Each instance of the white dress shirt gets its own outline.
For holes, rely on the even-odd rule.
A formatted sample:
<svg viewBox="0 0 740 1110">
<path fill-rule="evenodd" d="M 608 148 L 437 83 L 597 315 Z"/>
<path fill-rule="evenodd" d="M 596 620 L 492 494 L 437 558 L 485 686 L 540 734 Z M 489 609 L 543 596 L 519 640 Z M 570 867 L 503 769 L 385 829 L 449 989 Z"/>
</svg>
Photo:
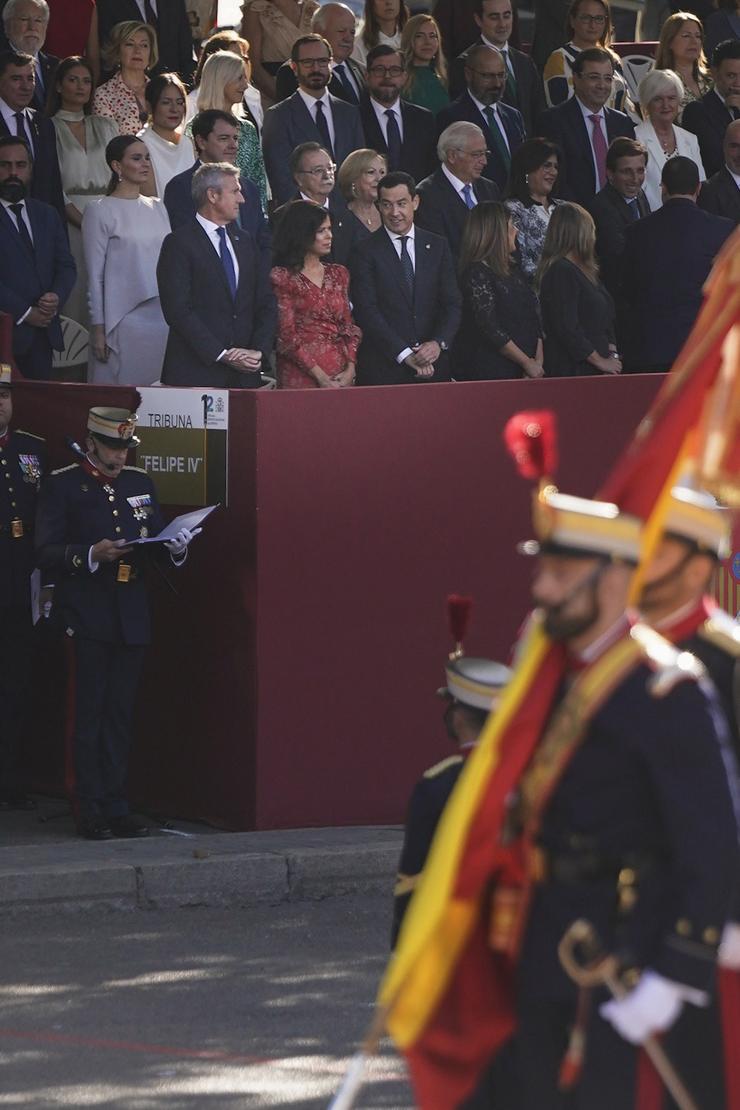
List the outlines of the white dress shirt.
<svg viewBox="0 0 740 1110">
<path fill-rule="evenodd" d="M 593 112 L 583 104 L 577 96 L 575 98 L 579 106 L 582 113 L 588 137 L 591 150 L 594 169 L 594 177 L 596 184 L 596 192 L 598 192 L 600 179 L 599 168 L 593 146 L 593 131 L 595 126 L 589 117 L 593 114 L 599 117 L 599 125 L 605 140 L 607 149 L 609 145 L 609 140 L 606 127 L 605 115 L 603 106 L 598 112 Z"/>
<path fill-rule="evenodd" d="M 0 112 L 9 134 L 14 137 L 17 133 L 15 111 L 0 97 Z M 35 155 L 32 126 L 32 119 L 28 109 L 22 109 L 26 131 L 26 139 L 31 145 L 32 151 Z"/>
<path fill-rule="evenodd" d="M 483 118 L 484 126 L 489 127 L 488 120 L 485 114 L 486 111 L 492 110 L 494 119 L 499 131 L 508 150 L 511 152 L 509 141 L 503 122 L 498 111 L 498 102 L 490 105 L 485 105 L 474 97 L 472 93 L 468 90 L 470 96 Z"/>
<path fill-rule="evenodd" d="M 441 167 L 443 173 L 446 177 L 467 207 L 467 202 L 465 198 L 463 190 L 467 188 L 467 183 L 463 182 L 452 173 L 444 163 Z M 477 206 L 478 202 L 473 190 L 472 182 L 470 187 L 473 203 L 473 207 Z"/>
<path fill-rule="evenodd" d="M 223 265 L 221 261 L 219 228 L 222 226 L 215 223 L 203 217 L 200 213 L 196 213 L 196 219 L 204 229 L 218 256 L 219 264 Z M 233 245 L 227 231 L 225 238 L 228 250 L 231 256 L 234 267 L 236 281 L 238 287 L 239 275 L 239 266 L 234 249 Z M 226 348 L 224 348 L 215 361 L 220 361 L 226 353 Z"/>
<path fill-rule="evenodd" d="M 404 136 L 404 131 L 400 97 L 391 105 L 384 105 L 377 102 L 374 98 L 370 97 L 370 102 L 375 112 L 383 136 L 387 145 L 387 134 L 388 120 L 385 114 L 388 109 L 394 113 L 402 143 Z"/>
<path fill-rule="evenodd" d="M 411 260 L 412 266 L 415 273 L 415 226 L 412 224 L 409 230 L 406 234 L 406 244 L 407 252 Z M 401 239 L 403 237 L 392 232 L 385 228 L 388 235 L 400 260 L 402 248 Z M 396 361 L 400 364 L 413 353 L 413 348 L 407 347 L 396 356 Z"/>
<path fill-rule="evenodd" d="M 334 123 L 330 100 L 330 95 L 326 88 L 321 97 L 314 97 L 306 93 L 299 87 L 297 90 L 315 124 L 317 112 L 316 107 L 318 101 L 322 103 L 323 111 L 323 115 L 327 123 L 332 148 L 335 148 L 336 143 Z"/>
</svg>

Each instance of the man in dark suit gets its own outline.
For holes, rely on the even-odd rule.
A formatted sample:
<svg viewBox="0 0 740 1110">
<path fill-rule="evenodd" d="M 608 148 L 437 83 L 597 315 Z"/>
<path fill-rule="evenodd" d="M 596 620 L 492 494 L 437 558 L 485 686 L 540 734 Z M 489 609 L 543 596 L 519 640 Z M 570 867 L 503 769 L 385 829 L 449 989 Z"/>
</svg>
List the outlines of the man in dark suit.
<svg viewBox="0 0 740 1110">
<path fill-rule="evenodd" d="M 296 186 L 296 191 L 290 201 L 273 212 L 272 226 L 276 227 L 285 210 L 293 200 L 301 199 L 310 201 L 326 209 L 331 216 L 332 248 L 327 260 L 347 267 L 354 246 L 361 234 L 360 223 L 349 211 L 340 194 L 335 191 L 335 168 L 327 151 L 318 144 L 312 142 L 299 145 L 291 154 L 290 167 Z"/>
<path fill-rule="evenodd" d="M 724 142 L 724 166 L 713 176 L 702 184 L 698 202 L 700 208 L 707 212 L 733 220 L 735 224 L 740 224 L 740 118 L 727 126 Z"/>
<path fill-rule="evenodd" d="M 35 66 L 35 86 L 34 95 L 31 105 L 34 109 L 43 111 L 48 93 L 48 83 L 58 65 L 59 59 L 42 51 L 46 36 L 49 20 L 49 7 L 46 0 L 8 0 L 2 12 L 3 25 L 9 49 L 19 54 L 28 54 L 33 57 Z"/>
<path fill-rule="evenodd" d="M 444 237 L 447 241 L 456 266 L 458 261 L 463 232 L 468 212 L 482 201 L 497 201 L 501 195 L 496 184 L 482 176 L 487 154 L 483 132 L 477 125 L 462 121 L 450 125 L 440 136 L 437 149 L 441 165 L 434 173 L 420 182 L 417 188 L 420 203 L 416 221 L 417 225 Z"/>
<path fill-rule="evenodd" d="M 721 43 L 715 48 L 712 58 L 712 72 L 715 86 L 699 100 L 686 105 L 682 118 L 682 126 L 696 135 L 699 141 L 701 155 L 706 174 L 710 176 L 720 171 L 723 165 L 723 145 L 726 128 L 731 121 L 740 118 L 740 41 L 733 39 Z"/>
<path fill-rule="evenodd" d="M 97 0 L 98 36 L 102 48 L 113 27 L 118 23 L 125 21 L 145 22 L 151 25 L 157 37 L 158 62 L 151 74 L 172 71 L 177 72 L 187 84 L 191 84 L 195 66 L 192 35 L 186 12 L 184 0 Z"/>
<path fill-rule="evenodd" d="M 239 124 L 237 119 L 229 113 L 216 109 L 208 109 L 197 114 L 192 121 L 192 137 L 199 156 L 192 167 L 171 179 L 165 188 L 164 201 L 173 231 L 184 224 L 191 222 L 196 213 L 196 206 L 192 196 L 192 182 L 194 174 L 200 165 L 218 162 L 235 163 L 238 145 Z M 240 228 L 252 235 L 263 253 L 270 251 L 271 237 L 262 209 L 259 190 L 249 179 L 242 175 L 239 180 L 240 188 L 245 199 L 240 208 L 237 223 Z"/>
<path fill-rule="evenodd" d="M 465 66 L 466 92 L 437 115 L 437 125 L 440 132 L 454 122 L 468 121 L 482 128 L 488 149 L 488 158 L 484 173 L 485 177 L 493 181 L 503 190 L 508 180 L 512 154 L 525 139 L 525 128 L 520 112 L 502 102 L 507 76 L 507 71 L 503 56 L 497 49 L 486 44 L 477 44 L 468 51 Z"/>
<path fill-rule="evenodd" d="M 330 94 L 355 106 L 359 105 L 360 94 L 365 89 L 365 77 L 362 69 L 350 56 L 354 46 L 355 28 L 355 17 L 351 9 L 345 4 L 332 2 L 323 5 L 315 11 L 311 21 L 312 31 L 323 36 L 329 43 L 332 51 L 333 61 L 328 90 Z M 276 78 L 277 101 L 284 100 L 296 91 L 298 82 L 290 61 L 286 61 L 279 69 Z"/>
<path fill-rule="evenodd" d="M 418 202 L 413 178 L 401 172 L 394 172 L 381 179 L 378 186 L 378 206 L 384 226 L 357 244 L 350 261 L 351 291 L 355 319 L 363 333 L 357 361 L 357 384 L 381 385 L 450 380 L 449 351 L 460 323 L 461 301 L 449 248 L 445 240 L 413 225 Z"/>
<path fill-rule="evenodd" d="M 510 45 L 513 26 L 513 11 L 512 0 L 475 0 L 475 22 L 481 34 L 477 42 L 497 48 L 503 56 L 506 68 L 506 83 L 502 98 L 503 102 L 517 109 L 522 115 L 528 137 L 534 136 L 534 122 L 546 106 L 542 78 L 530 57 Z M 450 71 L 450 94 L 456 98 L 463 94 L 467 86 L 465 71 L 469 47 L 455 58 Z"/>
<path fill-rule="evenodd" d="M 406 79 L 405 63 L 402 54 L 387 45 L 378 45 L 369 52 L 367 58 L 367 93 L 361 97 L 360 111 L 364 133 L 364 146 L 384 155 L 390 172 L 401 171 L 408 174 L 417 181 L 431 173 L 436 165 L 436 128 L 433 114 L 426 109 L 403 101 L 400 96 Z"/>
<path fill-rule="evenodd" d="M 291 64 L 298 81 L 298 90 L 286 100 L 269 108 L 265 115 L 262 138 L 265 163 L 275 203 L 279 205 L 288 200 L 295 190 L 289 167 L 290 154 L 300 143 L 312 141 L 320 143 L 331 155 L 337 166 L 354 150 L 365 146 L 358 109 L 328 93 L 332 53 L 328 43 L 321 35 L 309 34 L 296 39 L 291 51 Z"/>
<path fill-rule="evenodd" d="M 580 52 L 572 64 L 574 96 L 564 103 L 545 111 L 541 116 L 537 126 L 538 133 L 556 143 L 564 153 L 557 188 L 559 196 L 588 207 L 596 194 L 607 182 L 606 157 L 609 144 L 618 136 L 635 137 L 634 127 L 627 114 L 604 107 L 612 91 L 614 65 L 611 54 L 601 48 L 592 48 Z"/>
<path fill-rule="evenodd" d="M 663 208 L 626 228 L 622 286 L 633 315 L 632 349 L 624 352 L 630 367 L 644 371 L 664 371 L 669 370 L 697 317 L 702 301 L 702 288 L 718 252 L 735 227 L 731 221 L 702 211 L 695 203 L 700 189 L 698 167 L 694 161 L 681 155 L 666 161 L 662 174 Z"/>
<path fill-rule="evenodd" d="M 57 212 L 47 204 L 26 198 L 32 173 L 32 160 L 28 144 L 13 137 L 0 137 L 0 310 L 9 313 L 14 321 L 13 338 L 13 355 L 23 376 L 39 380 L 51 378 L 52 350 L 63 350 L 63 342 L 59 314 L 76 281 L 76 267 L 70 252 L 66 235 Z"/>
<path fill-rule="evenodd" d="M 163 384 L 220 388 L 258 388 L 262 383 L 260 367 L 272 348 L 276 319 L 276 308 L 266 267 L 261 261 L 256 243 L 249 233 L 234 230 L 233 225 L 244 199 L 239 186 L 239 171 L 227 162 L 201 166 L 194 175 L 192 188 L 197 210 L 195 218 L 169 235 L 162 244 L 157 273 L 162 312 L 170 328 L 162 375 Z"/>
<path fill-rule="evenodd" d="M 0 55 L 0 136 L 19 136 L 30 146 L 33 162 L 33 178 L 30 190 L 31 196 L 55 207 L 59 214 L 66 229 L 66 215 L 56 145 L 56 132 L 51 121 L 30 107 L 35 87 L 35 61 L 30 55 L 7 52 Z"/>
</svg>

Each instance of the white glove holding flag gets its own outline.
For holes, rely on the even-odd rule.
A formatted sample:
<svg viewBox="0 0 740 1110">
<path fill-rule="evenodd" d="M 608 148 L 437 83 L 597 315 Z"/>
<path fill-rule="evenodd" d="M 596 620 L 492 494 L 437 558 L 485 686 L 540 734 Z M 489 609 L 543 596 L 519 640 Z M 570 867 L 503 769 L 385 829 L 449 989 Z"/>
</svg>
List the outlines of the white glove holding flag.
<svg viewBox="0 0 740 1110">
<path fill-rule="evenodd" d="M 718 955 L 718 962 L 720 967 L 729 970 L 740 971 L 740 924 L 733 922 L 728 922 L 724 928 Z"/>
<path fill-rule="evenodd" d="M 202 528 L 196 528 L 191 531 L 187 528 L 183 526 L 176 534 L 172 540 L 166 541 L 165 545 L 170 553 L 174 557 L 178 557 L 184 554 L 187 550 L 188 546 L 197 535 L 201 533 Z"/>
<path fill-rule="evenodd" d="M 682 988 L 649 969 L 642 976 L 637 986 L 622 998 L 612 1000 L 602 1005 L 599 1012 L 604 1019 L 610 1022 L 619 1035 L 632 1044 L 641 1044 L 651 1035 L 663 1032 L 671 1027 L 678 1017 L 683 1007 Z"/>
</svg>

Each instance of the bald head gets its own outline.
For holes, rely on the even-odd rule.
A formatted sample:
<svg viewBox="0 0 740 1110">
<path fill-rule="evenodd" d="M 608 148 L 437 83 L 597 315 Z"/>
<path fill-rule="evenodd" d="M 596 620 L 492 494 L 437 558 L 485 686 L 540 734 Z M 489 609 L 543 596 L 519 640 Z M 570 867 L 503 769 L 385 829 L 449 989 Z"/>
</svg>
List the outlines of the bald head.
<svg viewBox="0 0 740 1110">
<path fill-rule="evenodd" d="M 740 118 L 729 124 L 725 132 L 723 147 L 726 166 L 734 175 L 740 175 Z"/>
<path fill-rule="evenodd" d="M 343 62 L 348 58 L 352 51 L 354 45 L 355 25 L 355 17 L 351 9 L 344 3 L 333 2 L 325 4 L 316 11 L 312 19 L 312 30 L 324 36 L 331 45 L 335 64 Z"/>
</svg>

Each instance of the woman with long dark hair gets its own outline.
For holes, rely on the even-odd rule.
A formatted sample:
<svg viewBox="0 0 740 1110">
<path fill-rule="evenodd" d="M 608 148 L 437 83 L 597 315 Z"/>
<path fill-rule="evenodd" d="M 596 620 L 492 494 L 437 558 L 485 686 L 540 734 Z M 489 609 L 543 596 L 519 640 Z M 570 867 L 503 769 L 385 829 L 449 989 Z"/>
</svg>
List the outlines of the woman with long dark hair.
<svg viewBox="0 0 740 1110">
<path fill-rule="evenodd" d="M 477 204 L 467 216 L 462 239 L 459 267 L 463 306 L 462 321 L 454 351 L 455 377 L 459 380 L 487 380 L 521 378 L 540 378 L 543 374 L 543 344 L 536 296 L 525 280 L 514 257 L 517 231 L 503 203 L 490 201 Z"/>
<path fill-rule="evenodd" d="M 365 0 L 364 13 L 356 34 L 352 56 L 361 66 L 366 67 L 367 55 L 372 48 L 378 45 L 388 45 L 398 52 L 401 48 L 401 34 L 410 16 L 409 10 L 403 0 Z"/>
<path fill-rule="evenodd" d="M 279 388 L 341 388 L 354 384 L 357 349 L 361 338 L 360 330 L 353 322 L 348 298 L 349 274 L 345 267 L 324 261 L 332 246 L 331 220 L 327 210 L 310 201 L 296 200 L 285 206 L 274 234 L 271 278 L 278 305 L 277 374 Z"/>
<path fill-rule="evenodd" d="M 89 378 L 92 382 L 120 385 L 150 385 L 159 379 L 168 333 L 160 306 L 156 269 L 162 242 L 171 229 L 163 200 L 141 195 L 151 171 L 149 153 L 144 143 L 134 135 L 123 135 L 111 140 L 106 149 L 106 160 L 111 172 L 107 196 L 88 206 L 83 216 L 82 235 L 89 280 L 90 334 L 90 355 Z"/>
<path fill-rule="evenodd" d="M 145 96 L 150 115 L 149 123 L 137 134 L 149 149 L 152 171 L 150 181 L 144 191 L 146 195 L 163 197 L 165 188 L 172 177 L 190 168 L 195 161 L 195 152 L 191 137 L 182 135 L 181 126 L 185 116 L 187 91 L 176 73 L 163 73 L 154 77 L 147 84 Z"/>
<path fill-rule="evenodd" d="M 522 143 L 513 154 L 505 203 L 518 234 L 517 245 L 522 269 L 528 280 L 533 281 L 540 259 L 550 219 L 557 205 L 564 202 L 552 198 L 552 192 L 557 182 L 561 155 L 557 146 L 548 140 L 540 138 L 533 138 Z"/>
</svg>

